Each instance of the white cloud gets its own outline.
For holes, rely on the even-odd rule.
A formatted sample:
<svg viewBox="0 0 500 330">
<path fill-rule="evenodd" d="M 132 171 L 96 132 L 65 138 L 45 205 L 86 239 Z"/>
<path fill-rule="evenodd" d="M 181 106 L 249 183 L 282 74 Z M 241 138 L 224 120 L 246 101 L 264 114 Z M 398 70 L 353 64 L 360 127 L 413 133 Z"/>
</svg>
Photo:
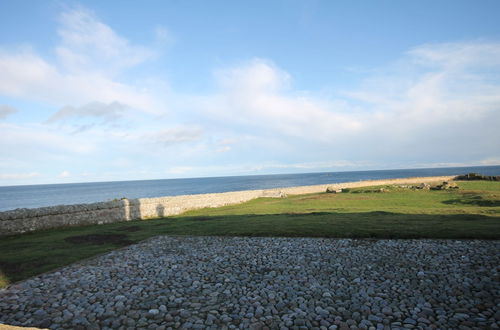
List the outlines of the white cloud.
<svg viewBox="0 0 500 330">
<path fill-rule="evenodd" d="M 0 103 L 0 120 L 7 118 L 10 115 L 17 112 L 19 111 L 15 108 L 7 105 L 1 105 Z"/>
<path fill-rule="evenodd" d="M 451 43 L 429 44 L 421 45 L 410 50 L 408 53 L 415 63 L 419 65 L 425 65 L 433 67 L 441 67 L 447 70 L 455 70 L 462 71 L 463 69 L 472 68 L 476 69 L 479 67 L 488 68 L 500 66 L 500 50 L 497 42 L 477 41 L 475 42 L 459 42 Z"/>
<path fill-rule="evenodd" d="M 258 58 L 256 58 L 247 63 L 245 63 L 240 66 L 216 71 L 216 76 L 220 84 L 226 89 L 236 93 L 240 92 L 244 94 L 253 93 L 263 93 L 278 92 L 289 86 L 291 77 L 288 73 L 280 69 L 270 61 Z"/>
<path fill-rule="evenodd" d="M 500 157 L 491 157 L 489 158 L 483 159 L 478 162 L 477 164 L 482 166 L 486 166 L 499 165 L 500 163 Z"/>
<path fill-rule="evenodd" d="M 208 101 L 212 113 L 232 122 L 271 129 L 278 134 L 284 134 L 309 139 L 327 141 L 340 134 L 354 133 L 362 129 L 363 124 L 357 116 L 346 112 L 346 108 L 343 102 L 326 100 L 310 97 L 303 93 L 290 91 L 288 89 L 290 85 L 290 75 L 269 62 L 261 59 L 255 59 L 239 67 L 219 71 L 215 74 L 223 91 L 219 95 Z"/>
<path fill-rule="evenodd" d="M 143 46 L 136 45 L 132 45 L 129 41 L 115 33 L 110 27 L 98 20 L 94 13 L 87 9 L 83 8 L 78 8 L 63 12 L 60 18 L 61 24 L 58 33 L 61 39 L 60 44 L 55 50 L 65 68 L 71 72 L 81 73 L 90 70 L 96 71 L 100 73 L 105 72 L 113 74 L 127 68 L 141 63 L 149 59 L 155 55 L 153 50 Z"/>
<path fill-rule="evenodd" d="M 381 164 L 366 162 L 359 162 L 343 160 L 335 161 L 313 162 L 302 163 L 298 162 L 287 163 L 278 161 L 267 161 L 256 163 L 251 161 L 240 161 L 232 163 L 213 165 L 174 166 L 167 169 L 165 173 L 169 175 L 187 177 L 196 177 L 220 175 L 226 176 L 233 175 L 265 174 L 276 173 L 288 173 L 322 171 L 369 169 Z"/>
<path fill-rule="evenodd" d="M 349 168 L 354 169 L 362 167 L 367 168 L 376 165 L 370 162 L 362 161 L 334 160 L 336 161 L 304 162 L 306 163 L 271 163 L 264 166 L 268 169 L 292 169 L 307 170 L 330 169 L 344 169 Z"/>
<path fill-rule="evenodd" d="M 67 178 L 71 176 L 71 173 L 69 171 L 65 170 L 63 171 L 59 174 L 59 178 Z"/>
<path fill-rule="evenodd" d="M 441 45 L 427 45 L 412 50 L 406 61 L 407 66 L 412 66 L 412 74 L 403 73 L 373 79 L 363 88 L 351 94 L 352 100 L 365 102 L 364 106 L 371 115 L 367 117 L 371 122 L 366 133 L 375 132 L 372 141 L 390 147 L 396 153 L 401 153 L 405 148 L 414 152 L 421 153 L 423 157 L 446 155 L 446 157 L 468 157 L 476 160 L 492 154 L 497 154 L 500 149 L 500 137 L 497 128 L 500 123 L 500 80 L 497 75 L 500 71 L 500 61 L 494 58 L 500 51 L 500 43 L 487 44 L 470 42 Z"/>
<path fill-rule="evenodd" d="M 64 73 L 34 53 L 0 53 L 0 89 L 0 93 L 9 96 L 24 98 L 37 101 L 41 101 L 57 105 L 63 104 L 86 103 L 95 101 L 105 103 L 119 102 L 142 111 L 152 113 L 160 113 L 164 110 L 159 102 L 150 94 L 142 92 L 140 88 L 115 81 L 99 73 L 85 72 L 78 74 L 72 74 Z"/>
<path fill-rule="evenodd" d="M 62 157 L 75 157 L 75 155 L 87 155 L 96 150 L 95 142 L 85 137 L 75 137 L 67 134 L 63 131 L 57 130 L 52 130 L 44 125 L 32 124 L 19 125 L 13 124 L 0 124 L 0 130 L 1 134 L 0 143 L 0 149 L 2 153 L 0 160 L 7 156 L 12 158 L 21 159 L 30 159 L 39 161 L 45 158 L 47 161 L 56 159 Z"/>
<path fill-rule="evenodd" d="M 215 152 L 221 153 L 228 152 L 231 150 L 231 147 L 226 145 L 225 146 L 221 146 L 215 149 Z"/>
<path fill-rule="evenodd" d="M 167 174 L 172 175 L 182 175 L 188 173 L 193 172 L 194 168 L 189 166 L 176 166 L 171 168 L 170 168 L 164 172 Z"/>
<path fill-rule="evenodd" d="M 36 172 L 33 172 L 29 173 L 0 173 L 0 180 L 22 180 L 31 179 L 40 176 L 40 174 Z"/>
<path fill-rule="evenodd" d="M 201 139 L 203 132 L 200 128 L 178 127 L 174 128 L 169 128 L 160 130 L 150 134 L 147 134 L 144 138 L 144 140 L 153 142 L 162 146 L 167 147 L 174 145 L 197 141 Z"/>
<path fill-rule="evenodd" d="M 142 46 L 131 45 L 127 40 L 119 36 L 108 26 L 99 21 L 93 14 L 84 9 L 72 9 L 61 14 L 61 25 L 58 31 L 61 38 L 59 43 L 55 48 L 59 60 L 53 63 L 37 54 L 32 49 L 23 49 L 7 51 L 0 49 L 0 93 L 8 96 L 46 102 L 53 105 L 60 106 L 64 104 L 83 104 L 93 102 L 109 103 L 118 102 L 148 113 L 158 114 L 165 111 L 165 103 L 152 92 L 142 86 L 138 86 L 120 81 L 117 76 L 132 67 L 140 64 L 153 57 L 155 53 L 153 49 Z"/>
<path fill-rule="evenodd" d="M 384 157 L 387 161 L 436 158 L 436 162 L 455 158 L 477 160 L 498 154 L 500 149 L 500 89 L 500 43 L 464 42 L 460 43 L 427 45 L 412 49 L 406 56 L 392 66 L 376 70 L 359 88 L 326 98 L 291 89 L 291 76 L 268 61 L 256 59 L 238 67 L 219 71 L 216 75 L 221 87 L 220 94 L 204 102 L 211 114 L 228 121 L 242 131 L 255 131 L 260 128 L 271 139 L 279 139 L 294 144 L 304 152 L 304 141 L 317 141 L 316 151 L 322 145 L 331 147 L 335 152 L 334 158 L 343 157 L 381 161 Z"/>
<path fill-rule="evenodd" d="M 93 117 L 102 118 L 106 122 L 113 121 L 117 120 L 121 118 L 123 114 L 128 108 L 126 105 L 118 102 L 112 102 L 107 104 L 100 102 L 91 102 L 80 107 L 66 106 L 62 108 L 51 116 L 48 120 L 48 122 L 52 122 L 64 120 L 74 118 L 89 117 Z"/>
</svg>

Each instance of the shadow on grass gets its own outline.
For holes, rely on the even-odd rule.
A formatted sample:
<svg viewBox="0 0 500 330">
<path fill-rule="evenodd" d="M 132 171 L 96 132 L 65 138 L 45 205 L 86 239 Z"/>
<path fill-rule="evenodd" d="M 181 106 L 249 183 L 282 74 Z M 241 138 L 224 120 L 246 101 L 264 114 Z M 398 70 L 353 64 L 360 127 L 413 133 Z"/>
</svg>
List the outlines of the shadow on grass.
<svg viewBox="0 0 500 330">
<path fill-rule="evenodd" d="M 364 238 L 387 239 L 413 239 L 417 238 L 438 239 L 500 239 L 500 218 L 474 214 L 407 214 L 376 211 L 372 212 L 345 213 L 321 212 L 282 214 L 263 214 L 202 216 L 181 216 L 140 221 L 123 222 L 111 224 L 61 228 L 4 237 L 0 241 L 0 287 L 48 271 L 131 244 L 136 243 L 151 237 L 162 235 L 282 237 Z"/>
<path fill-rule="evenodd" d="M 500 206 L 500 200 L 486 199 L 485 199 L 481 196 L 470 196 L 472 197 L 467 197 L 455 199 L 447 200 L 442 202 L 443 204 L 454 205 L 469 205 L 473 206 L 490 207 L 496 207 Z"/>
<path fill-rule="evenodd" d="M 131 244 L 134 242 L 129 240 L 125 234 L 87 234 L 85 235 L 79 235 L 67 237 L 66 236 L 65 241 L 74 244 L 81 244 L 102 245 L 111 243 L 113 244 L 126 246 Z"/>
</svg>

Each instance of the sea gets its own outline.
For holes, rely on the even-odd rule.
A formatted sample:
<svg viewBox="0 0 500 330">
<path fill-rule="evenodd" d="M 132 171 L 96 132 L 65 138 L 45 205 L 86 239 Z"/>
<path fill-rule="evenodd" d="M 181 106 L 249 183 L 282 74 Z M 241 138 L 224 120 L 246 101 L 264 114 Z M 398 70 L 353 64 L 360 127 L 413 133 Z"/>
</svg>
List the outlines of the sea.
<svg viewBox="0 0 500 330">
<path fill-rule="evenodd" d="M 0 186 L 0 212 L 20 208 L 32 208 L 48 206 L 77 204 L 99 202 L 122 198 L 143 198 L 192 194 L 214 193 L 245 190 L 265 189 L 287 187 L 384 179 L 414 177 L 458 175 L 472 172 L 487 175 L 500 175 L 500 166 L 476 166 L 472 167 L 459 167 L 381 170 L 310 173 L 237 176 L 196 178 L 102 182 L 58 184 L 25 185 L 15 186 Z"/>
</svg>

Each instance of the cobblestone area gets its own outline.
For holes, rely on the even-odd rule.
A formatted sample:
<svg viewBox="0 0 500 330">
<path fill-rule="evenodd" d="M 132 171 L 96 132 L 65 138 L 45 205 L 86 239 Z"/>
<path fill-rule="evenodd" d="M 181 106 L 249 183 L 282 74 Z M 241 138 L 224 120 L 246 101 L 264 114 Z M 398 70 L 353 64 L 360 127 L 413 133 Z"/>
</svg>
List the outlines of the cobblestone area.
<svg viewBox="0 0 500 330">
<path fill-rule="evenodd" d="M 291 238 L 162 237 L 158 237 L 139 244 L 17 284 L 0 291 L 0 323 L 15 325 L 75 329 L 119 328 L 124 329 L 148 328 L 155 329 L 181 328 L 310 329 L 328 329 L 451 328 L 455 329 L 496 328 L 500 326 L 500 287 L 499 283 L 500 245 L 499 241 L 369 240 Z"/>
</svg>

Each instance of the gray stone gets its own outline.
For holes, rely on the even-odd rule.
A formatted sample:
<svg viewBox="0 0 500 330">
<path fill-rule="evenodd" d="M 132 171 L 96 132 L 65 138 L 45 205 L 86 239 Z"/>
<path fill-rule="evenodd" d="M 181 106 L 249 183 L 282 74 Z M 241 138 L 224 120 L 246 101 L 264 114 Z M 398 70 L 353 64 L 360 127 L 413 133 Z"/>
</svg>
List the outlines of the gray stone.
<svg viewBox="0 0 500 330">
<path fill-rule="evenodd" d="M 36 318 L 44 318 L 48 316 L 46 315 L 48 315 L 46 311 L 39 309 L 37 310 L 33 313 L 33 316 Z"/>
<path fill-rule="evenodd" d="M 294 324 L 297 326 L 304 326 L 305 324 L 305 320 L 302 318 L 297 318 L 294 320 Z"/>
<path fill-rule="evenodd" d="M 181 310 L 179 314 L 180 316 L 181 317 L 185 319 L 185 318 L 189 318 L 191 316 L 191 312 L 187 310 Z"/>
<path fill-rule="evenodd" d="M 369 321 L 376 322 L 382 322 L 382 318 L 379 317 L 375 315 L 369 315 L 368 318 Z"/>
<path fill-rule="evenodd" d="M 156 238 L 60 269 L 57 274 L 47 273 L 0 290 L 0 323 L 29 326 L 39 326 L 51 321 L 50 328 L 179 328 L 186 325 L 195 328 L 266 328 L 319 329 L 355 327 L 367 329 L 436 327 L 441 328 L 488 328 L 495 324 L 500 314 L 497 309 L 495 293 L 500 241 L 418 240 L 372 240 L 288 238 L 208 237 L 169 237 Z M 415 275 L 424 268 L 425 276 Z"/>
</svg>

